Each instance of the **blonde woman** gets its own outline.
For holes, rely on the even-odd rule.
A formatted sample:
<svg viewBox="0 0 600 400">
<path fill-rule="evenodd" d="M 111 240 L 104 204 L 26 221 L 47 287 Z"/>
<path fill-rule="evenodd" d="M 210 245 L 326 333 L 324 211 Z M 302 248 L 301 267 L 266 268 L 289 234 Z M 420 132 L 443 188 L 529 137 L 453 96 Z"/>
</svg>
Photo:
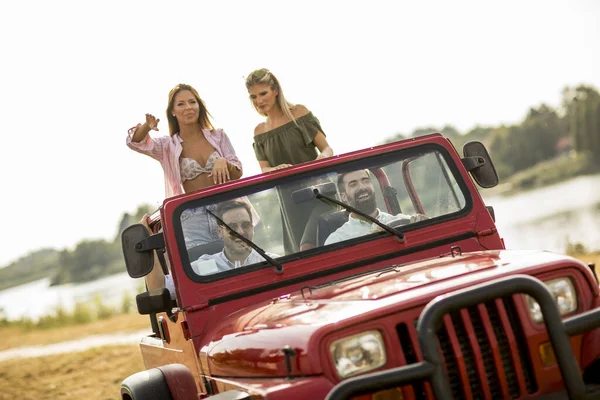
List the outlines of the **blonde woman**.
<svg viewBox="0 0 600 400">
<path fill-rule="evenodd" d="M 246 80 L 246 87 L 253 105 L 257 112 L 265 117 L 265 121 L 256 126 L 254 133 L 254 148 L 257 159 L 263 172 L 287 167 L 316 159 L 332 156 L 333 152 L 326 139 L 318 119 L 303 105 L 295 105 L 287 101 L 277 78 L 268 69 L 259 69 L 249 74 Z"/>
<path fill-rule="evenodd" d="M 279 81 L 272 72 L 263 68 L 254 71 L 247 76 L 246 85 L 252 104 L 258 113 L 265 117 L 265 121 L 257 125 L 254 131 L 254 141 L 253 145 L 256 157 L 263 173 L 322 158 L 333 156 L 333 151 L 327 141 L 318 119 L 305 106 L 293 104 L 286 100 Z M 300 250 L 307 250 L 316 246 L 316 226 L 319 216 L 331 208 L 322 202 L 309 210 L 308 222 L 304 228 L 300 242 Z"/>
</svg>

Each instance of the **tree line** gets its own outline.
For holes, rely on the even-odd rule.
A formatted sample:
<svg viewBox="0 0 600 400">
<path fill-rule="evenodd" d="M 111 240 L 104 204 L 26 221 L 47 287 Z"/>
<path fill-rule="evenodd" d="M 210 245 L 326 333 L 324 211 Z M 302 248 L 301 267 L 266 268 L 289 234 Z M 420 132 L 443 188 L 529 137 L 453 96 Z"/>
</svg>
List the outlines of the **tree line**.
<svg viewBox="0 0 600 400">
<path fill-rule="evenodd" d="M 123 213 L 118 223 L 116 235 L 112 240 L 96 239 L 84 239 L 77 243 L 73 250 L 64 249 L 60 250 L 46 248 L 29 253 L 13 262 L 4 268 L 0 268 L 0 290 L 40 279 L 51 278 L 51 286 L 70 282 L 77 283 L 89 281 L 113 274 L 125 271 L 120 240 L 121 232 L 127 227 L 141 220 L 142 216 L 153 211 L 151 205 L 141 205 L 133 214 Z"/>
<path fill-rule="evenodd" d="M 600 170 L 600 95 L 597 89 L 591 86 L 581 85 L 574 87 L 564 87 L 560 106 L 555 109 L 545 104 L 530 108 L 525 117 L 520 123 L 507 126 L 485 127 L 477 126 L 464 135 L 451 126 L 446 126 L 441 129 L 434 127 L 419 128 L 408 135 L 399 133 L 384 141 L 387 143 L 411 137 L 415 137 L 433 132 L 440 132 L 450 139 L 457 149 L 461 149 L 464 143 L 471 141 L 482 141 L 489 151 L 501 181 L 541 163 L 563 157 L 578 158 L 580 167 L 577 171 L 570 170 L 568 174 L 586 173 Z"/>
</svg>

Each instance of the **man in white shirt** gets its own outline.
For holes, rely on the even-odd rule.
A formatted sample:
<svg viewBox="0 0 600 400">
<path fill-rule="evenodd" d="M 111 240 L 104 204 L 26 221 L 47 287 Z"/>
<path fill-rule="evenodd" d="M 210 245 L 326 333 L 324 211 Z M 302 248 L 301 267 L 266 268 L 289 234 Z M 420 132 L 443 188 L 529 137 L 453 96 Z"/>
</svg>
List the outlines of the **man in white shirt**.
<svg viewBox="0 0 600 400">
<path fill-rule="evenodd" d="M 197 260 L 191 263 L 192 268 L 198 275 L 208 275 L 266 261 L 263 257 L 239 238 L 235 238 L 227 228 L 218 222 L 218 228 L 217 232 L 219 236 L 223 241 L 224 247 L 222 251 L 216 254 L 204 254 Z M 240 200 L 231 200 L 219 204 L 215 214 L 226 224 L 240 235 L 251 241 L 253 239 L 254 231 L 251 208 L 248 203 Z M 273 258 L 279 257 L 278 255 L 268 253 L 266 254 Z"/>
<path fill-rule="evenodd" d="M 374 187 L 368 170 L 359 170 L 354 172 L 343 173 L 338 175 L 338 189 L 340 193 L 342 201 L 367 214 L 381 222 L 387 224 L 395 220 L 404 219 L 409 219 L 411 223 L 427 218 L 419 214 L 412 216 L 402 214 L 392 215 L 379 210 L 377 206 Z M 330 235 L 325 241 L 326 245 L 370 234 L 382 230 L 379 226 L 359 215 L 351 213 L 347 222 Z"/>
</svg>

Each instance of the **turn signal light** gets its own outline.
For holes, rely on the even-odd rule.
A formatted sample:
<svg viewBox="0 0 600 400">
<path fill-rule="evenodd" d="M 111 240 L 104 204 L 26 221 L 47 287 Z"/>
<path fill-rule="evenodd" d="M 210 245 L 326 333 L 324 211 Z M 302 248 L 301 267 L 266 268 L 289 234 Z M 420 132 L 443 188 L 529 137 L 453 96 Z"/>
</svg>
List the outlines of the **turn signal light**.
<svg viewBox="0 0 600 400">
<path fill-rule="evenodd" d="M 553 350 L 553 348 L 550 342 L 545 342 L 539 346 L 539 350 L 540 358 L 544 366 L 551 366 L 556 364 L 556 359 L 555 354 Z"/>
<path fill-rule="evenodd" d="M 372 395 L 372 400 L 403 400 L 402 390 L 399 388 L 394 388 L 392 389 L 384 390 L 377 392 Z"/>
</svg>

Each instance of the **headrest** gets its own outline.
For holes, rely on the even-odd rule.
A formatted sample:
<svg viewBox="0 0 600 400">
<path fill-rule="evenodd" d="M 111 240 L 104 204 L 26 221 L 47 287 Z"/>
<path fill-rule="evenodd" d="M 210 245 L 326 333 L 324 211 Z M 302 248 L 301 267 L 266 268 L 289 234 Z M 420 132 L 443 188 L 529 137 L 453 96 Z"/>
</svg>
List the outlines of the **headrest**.
<svg viewBox="0 0 600 400">
<path fill-rule="evenodd" d="M 222 241 L 220 240 L 216 241 L 210 242 L 203 244 L 188 249 L 188 255 L 190 261 L 195 261 L 200 257 L 205 254 L 215 254 L 223 250 L 224 245 Z"/>
<path fill-rule="evenodd" d="M 331 182 L 328 182 L 314 185 L 294 191 L 291 196 L 294 203 L 298 204 L 310 201 L 316 198 L 314 191 L 316 189 L 322 194 L 328 196 L 332 196 L 337 194 L 337 188 L 335 183 Z"/>
</svg>

